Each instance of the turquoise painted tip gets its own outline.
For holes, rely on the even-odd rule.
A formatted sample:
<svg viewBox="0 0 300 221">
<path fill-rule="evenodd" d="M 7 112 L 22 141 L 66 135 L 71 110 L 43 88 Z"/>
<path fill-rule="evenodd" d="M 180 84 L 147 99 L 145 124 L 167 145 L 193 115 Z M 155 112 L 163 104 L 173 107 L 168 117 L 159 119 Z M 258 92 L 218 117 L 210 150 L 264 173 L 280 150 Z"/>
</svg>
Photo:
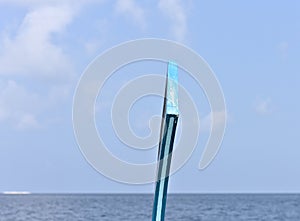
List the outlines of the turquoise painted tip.
<svg viewBox="0 0 300 221">
<path fill-rule="evenodd" d="M 177 64 L 174 62 L 169 62 L 168 64 L 167 83 L 166 98 L 167 102 L 166 107 L 166 114 L 170 114 L 179 115 L 178 104 L 178 71 Z"/>
</svg>

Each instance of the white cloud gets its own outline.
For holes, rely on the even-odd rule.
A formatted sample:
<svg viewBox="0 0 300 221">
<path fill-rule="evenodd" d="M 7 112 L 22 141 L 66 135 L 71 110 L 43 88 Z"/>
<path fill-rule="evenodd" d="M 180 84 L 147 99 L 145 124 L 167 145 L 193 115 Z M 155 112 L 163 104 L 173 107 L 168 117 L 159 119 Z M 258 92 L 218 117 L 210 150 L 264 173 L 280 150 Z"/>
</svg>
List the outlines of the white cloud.
<svg viewBox="0 0 300 221">
<path fill-rule="evenodd" d="M 29 7 L 31 8 L 45 6 L 50 6 L 69 5 L 74 5 L 78 6 L 92 2 L 102 2 L 102 0 L 75 0 L 77 1 L 71 0 L 62 0 L 64 1 L 58 0 L 0 0 L 0 4 L 14 5 L 17 6 Z"/>
<path fill-rule="evenodd" d="M 84 46 L 85 47 L 85 51 L 89 54 L 93 54 L 100 48 L 101 44 L 98 40 L 91 40 L 87 42 L 86 42 Z"/>
<path fill-rule="evenodd" d="M 255 108 L 254 106 L 256 113 L 263 115 L 264 115 L 268 114 L 272 112 L 271 105 L 271 100 L 270 98 L 266 98 L 268 99 L 261 100 L 255 103 Z"/>
<path fill-rule="evenodd" d="M 38 128 L 39 126 L 39 124 L 36 119 L 34 115 L 28 114 L 24 114 L 21 118 L 18 124 L 17 123 L 17 128 L 20 129 L 34 128 Z"/>
<path fill-rule="evenodd" d="M 283 41 L 279 43 L 278 47 L 280 54 L 282 58 L 282 59 L 286 59 L 288 57 L 289 43 L 285 41 Z"/>
<path fill-rule="evenodd" d="M 0 0 L 0 4 L 6 4 L 20 6 L 24 6 L 28 7 L 33 6 L 39 6 L 47 4 L 47 5 L 55 3 L 55 4 L 59 1 L 57 0 L 42 0 L 44 1 L 38 0 Z"/>
<path fill-rule="evenodd" d="M 200 130 L 203 131 L 210 131 L 212 126 L 214 126 L 215 129 L 218 129 L 223 127 L 224 123 L 226 123 L 227 119 L 228 119 L 228 115 L 226 111 L 217 111 L 215 112 L 211 112 L 205 116 L 200 120 Z"/>
<path fill-rule="evenodd" d="M 182 4 L 182 1 L 178 0 L 160 0 L 158 5 L 160 10 L 171 20 L 172 24 L 171 26 L 171 30 L 177 41 L 183 41 L 185 38 L 187 30 L 187 18 L 186 13 Z"/>
<path fill-rule="evenodd" d="M 145 13 L 142 7 L 139 6 L 135 0 L 117 0 L 115 7 L 116 12 L 120 14 L 122 14 L 131 18 L 137 24 L 142 28 L 145 28 L 146 24 L 145 17 Z"/>
<path fill-rule="evenodd" d="M 61 48 L 53 43 L 51 38 L 52 34 L 61 32 L 65 29 L 66 25 L 70 23 L 72 19 L 72 11 L 67 7 L 61 7 L 45 6 L 31 11 L 25 16 L 22 23 L 18 29 L 15 36 L 11 37 L 7 33 L 2 42 L 2 51 L 0 55 L 0 74 L 5 75 L 35 75 L 47 77 L 60 77 L 70 75 L 71 71 L 71 64 L 67 56 L 66 56 Z"/>
<path fill-rule="evenodd" d="M 9 32 L 1 33 L 0 48 L 0 77 L 2 74 L 2 79 L 0 83 L 0 123 L 3 125 L 9 125 L 17 129 L 36 128 L 40 128 L 41 122 L 42 114 L 55 106 L 68 96 L 73 81 L 72 77 L 74 73 L 72 64 L 68 54 L 63 51 L 62 47 L 54 42 L 52 38 L 54 34 L 60 34 L 64 32 L 68 24 L 72 22 L 76 11 L 73 7 L 65 5 L 47 5 L 45 0 L 43 4 L 36 1 L 0 1 L 0 5 L 2 3 L 23 5 L 29 8 L 28 12 L 24 17 L 22 22 L 16 29 Z"/>
<path fill-rule="evenodd" d="M 60 84 L 46 89 L 46 91 L 42 94 L 29 89 L 26 85 L 23 85 L 13 80 L 0 80 L 0 126 L 7 125 L 17 129 L 23 129 L 32 128 L 37 129 L 43 127 L 45 124 L 52 123 L 52 120 L 58 118 L 49 113 L 49 112 L 59 105 L 63 103 L 70 94 L 71 89 L 69 85 Z M 48 113 L 47 118 L 43 117 L 44 113 Z"/>
<path fill-rule="evenodd" d="M 0 123 L 9 122 L 14 126 L 18 128 L 37 127 L 38 123 L 35 116 L 39 111 L 40 102 L 41 98 L 36 94 L 28 91 L 23 87 L 18 84 L 12 80 L 7 81 L 1 81 L 0 84 Z"/>
</svg>

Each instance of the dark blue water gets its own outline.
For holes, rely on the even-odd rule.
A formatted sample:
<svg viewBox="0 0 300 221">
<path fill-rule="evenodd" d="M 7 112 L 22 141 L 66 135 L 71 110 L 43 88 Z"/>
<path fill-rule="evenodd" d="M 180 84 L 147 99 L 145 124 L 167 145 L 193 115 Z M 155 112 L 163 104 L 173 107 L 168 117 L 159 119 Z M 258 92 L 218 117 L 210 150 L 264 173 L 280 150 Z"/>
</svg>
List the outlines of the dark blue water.
<svg viewBox="0 0 300 221">
<path fill-rule="evenodd" d="M 120 221 L 132 220 L 137 221 L 147 221 L 151 220 L 151 216 L 153 199 L 153 195 L 149 194 L 63 194 L 56 195 L 34 194 L 32 195 L 0 195 L 0 221 L 33 221 L 37 220 L 58 221 L 79 221 L 83 220 Z M 175 194 L 168 196 L 166 215 L 166 220 L 218 221 L 265 220 L 300 221 L 300 194 Z"/>
</svg>

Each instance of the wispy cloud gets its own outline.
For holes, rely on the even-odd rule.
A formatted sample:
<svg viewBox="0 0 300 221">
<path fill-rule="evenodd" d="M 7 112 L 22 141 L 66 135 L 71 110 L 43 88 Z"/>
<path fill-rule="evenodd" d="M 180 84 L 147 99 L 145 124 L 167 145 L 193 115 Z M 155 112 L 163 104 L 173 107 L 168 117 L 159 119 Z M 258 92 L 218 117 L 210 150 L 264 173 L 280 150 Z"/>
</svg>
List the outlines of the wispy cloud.
<svg viewBox="0 0 300 221">
<path fill-rule="evenodd" d="M 287 41 L 283 41 L 279 43 L 278 47 L 280 54 L 280 55 L 282 59 L 286 59 L 288 57 L 289 43 Z"/>
<path fill-rule="evenodd" d="M 35 128 L 39 128 L 40 126 L 35 116 L 31 114 L 24 114 L 20 119 L 20 120 L 17 125 L 17 128 L 20 129 Z"/>
<path fill-rule="evenodd" d="M 158 3 L 159 8 L 162 12 L 164 14 L 170 19 L 171 23 L 171 30 L 177 41 L 183 41 L 185 38 L 187 31 L 187 17 L 186 12 L 183 6 L 183 2 L 180 0 L 159 0 L 159 5 Z"/>
<path fill-rule="evenodd" d="M 6 81 L 8 82 L 2 81 L 0 83 L 0 123 L 9 122 L 15 127 L 19 129 L 31 128 L 34 127 L 34 128 L 38 127 L 38 123 L 36 118 L 36 114 L 39 110 L 40 102 L 41 98 L 36 94 L 28 91 L 23 87 L 12 80 Z"/>
<path fill-rule="evenodd" d="M 203 131 L 210 131 L 213 125 L 216 130 L 217 130 L 223 126 L 226 121 L 228 121 L 228 115 L 226 111 L 218 111 L 214 112 L 211 112 L 205 116 L 200 120 L 200 130 Z"/>
<path fill-rule="evenodd" d="M 135 0 L 117 0 L 115 7 L 116 12 L 119 14 L 124 15 L 128 17 L 134 21 L 137 25 L 143 29 L 146 27 L 145 11 L 144 10 L 141 6 L 139 6 Z"/>
<path fill-rule="evenodd" d="M 96 20 L 94 18 L 94 24 L 92 25 L 95 30 L 94 33 L 89 39 L 85 40 L 84 45 L 85 52 L 90 56 L 95 56 L 98 52 L 99 54 L 99 49 L 103 46 L 107 39 L 107 35 L 109 34 L 109 30 L 110 26 L 109 23 L 109 19 L 106 18 L 102 19 L 103 18 Z"/>
<path fill-rule="evenodd" d="M 271 99 L 269 98 L 265 98 L 267 99 L 260 99 L 260 100 L 255 102 L 254 108 L 255 112 L 261 115 L 265 115 L 271 113 L 272 111 L 271 103 Z"/>
</svg>

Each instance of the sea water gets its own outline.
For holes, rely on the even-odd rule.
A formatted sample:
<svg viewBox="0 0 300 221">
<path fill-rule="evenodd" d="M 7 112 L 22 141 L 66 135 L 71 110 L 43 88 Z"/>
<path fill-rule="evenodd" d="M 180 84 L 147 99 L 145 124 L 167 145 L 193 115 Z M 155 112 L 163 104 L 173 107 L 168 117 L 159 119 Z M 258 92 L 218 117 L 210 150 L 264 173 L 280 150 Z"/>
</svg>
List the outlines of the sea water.
<svg viewBox="0 0 300 221">
<path fill-rule="evenodd" d="M 42 220 L 53 221 L 124 221 L 151 221 L 153 198 L 153 194 L 32 194 L 28 195 L 0 195 L 0 221 L 38 221 Z M 178 220 L 189 221 L 234 221 L 251 220 L 255 221 L 264 220 L 300 221 L 300 194 L 171 194 L 168 196 L 165 220 L 174 221 Z"/>
</svg>

